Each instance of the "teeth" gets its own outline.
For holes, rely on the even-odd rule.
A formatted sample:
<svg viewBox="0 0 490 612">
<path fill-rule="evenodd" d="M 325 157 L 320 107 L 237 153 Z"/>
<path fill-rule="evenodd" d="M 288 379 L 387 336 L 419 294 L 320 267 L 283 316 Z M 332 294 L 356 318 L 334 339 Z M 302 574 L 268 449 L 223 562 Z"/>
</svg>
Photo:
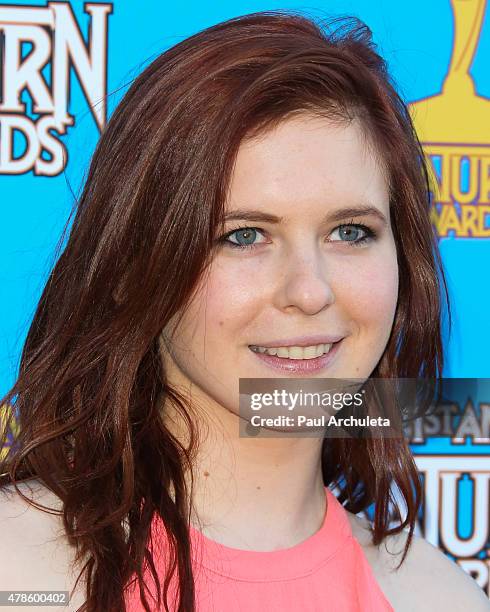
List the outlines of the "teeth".
<svg viewBox="0 0 490 612">
<path fill-rule="evenodd" d="M 318 345 L 317 347 L 313 346 L 309 347 L 304 347 L 302 351 L 302 357 L 307 359 L 310 358 L 314 358 L 323 354 L 325 345 Z"/>
<path fill-rule="evenodd" d="M 301 359 L 303 358 L 304 350 L 302 347 L 290 347 L 289 351 L 285 351 L 285 354 L 278 354 L 279 356 L 288 357 L 291 359 Z"/>
<path fill-rule="evenodd" d="M 251 348 L 254 352 L 263 353 L 283 358 L 294 359 L 311 359 L 319 357 L 323 354 L 328 353 L 332 345 L 330 344 L 321 344 L 304 347 L 295 346 L 287 347 L 279 347 L 269 348 L 257 346 L 251 346 Z"/>
</svg>

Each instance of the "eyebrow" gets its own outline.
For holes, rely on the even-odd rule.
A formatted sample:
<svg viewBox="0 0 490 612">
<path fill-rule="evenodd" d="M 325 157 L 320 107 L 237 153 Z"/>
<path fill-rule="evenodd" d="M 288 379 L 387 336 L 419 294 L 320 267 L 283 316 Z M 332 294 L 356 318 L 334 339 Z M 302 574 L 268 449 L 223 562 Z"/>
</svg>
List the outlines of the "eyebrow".
<svg viewBox="0 0 490 612">
<path fill-rule="evenodd" d="M 353 207 L 345 207 L 336 209 L 327 214 L 324 218 L 324 222 L 335 222 L 344 220 L 347 218 L 355 218 L 363 216 L 370 216 L 375 217 L 384 225 L 388 224 L 386 217 L 377 207 L 370 205 L 361 205 Z M 243 220 L 257 222 L 267 222 L 277 224 L 281 223 L 285 219 L 262 211 L 241 209 L 231 211 L 224 216 L 224 221 Z"/>
</svg>

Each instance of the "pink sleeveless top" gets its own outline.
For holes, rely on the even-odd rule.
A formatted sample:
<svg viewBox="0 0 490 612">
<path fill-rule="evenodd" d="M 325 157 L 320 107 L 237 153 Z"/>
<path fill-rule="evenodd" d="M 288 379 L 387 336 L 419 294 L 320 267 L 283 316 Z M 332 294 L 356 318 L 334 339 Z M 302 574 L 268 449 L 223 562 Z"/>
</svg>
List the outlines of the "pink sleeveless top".
<svg viewBox="0 0 490 612">
<path fill-rule="evenodd" d="M 197 612 L 299 612 L 323 612 L 327 610 L 342 612 L 390 612 L 394 610 L 383 594 L 375 579 L 361 547 L 352 534 L 346 511 L 327 487 L 327 509 L 323 524 L 317 532 L 299 544 L 290 548 L 267 552 L 260 552 L 231 548 L 213 541 L 191 526 L 190 530 Z M 127 595 L 127 610 L 131 612 L 143 611 L 137 590 L 133 588 Z M 153 549 L 156 568 L 164 568 L 163 548 Z M 165 533 L 156 526 L 154 543 Z M 147 595 L 152 610 L 159 610 Z M 146 584 L 155 588 L 150 578 Z M 159 579 L 163 585 L 163 574 Z"/>
</svg>

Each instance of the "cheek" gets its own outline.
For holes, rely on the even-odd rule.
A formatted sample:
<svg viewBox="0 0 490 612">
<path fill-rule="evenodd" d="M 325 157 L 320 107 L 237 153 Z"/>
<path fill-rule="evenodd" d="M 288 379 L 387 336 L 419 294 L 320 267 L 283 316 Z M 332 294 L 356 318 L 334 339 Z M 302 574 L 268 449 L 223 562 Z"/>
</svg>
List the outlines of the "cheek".
<svg viewBox="0 0 490 612">
<path fill-rule="evenodd" d="M 239 273 L 236 268 L 213 265 L 203 285 L 196 293 L 180 322 L 179 326 L 173 328 L 174 336 L 172 341 L 173 359 L 167 358 L 165 363 L 171 380 L 181 381 L 182 377 L 195 383 L 197 396 L 202 392 L 232 412 L 238 414 L 239 380 L 236 367 L 242 355 L 246 325 L 256 317 L 260 309 L 261 283 L 250 283 L 250 274 Z"/>
<path fill-rule="evenodd" d="M 252 280 L 253 276 L 244 266 L 221 266 L 217 264 L 212 266 L 205 286 L 196 295 L 185 317 L 185 333 L 188 342 L 192 343 L 194 347 L 204 350 L 204 342 L 208 348 L 214 344 L 221 345 L 229 338 L 236 341 L 237 335 L 255 315 L 259 308 L 259 302 L 263 293 L 260 288 L 262 283 Z"/>
<path fill-rule="evenodd" d="M 336 295 L 341 306 L 347 311 L 351 318 L 361 326 L 365 327 L 370 326 L 373 330 L 379 327 L 384 329 L 392 324 L 398 299 L 398 268 L 395 254 L 391 255 L 386 254 L 384 257 L 376 256 L 364 262 L 349 273 L 342 274 L 342 278 L 336 277 Z"/>
</svg>

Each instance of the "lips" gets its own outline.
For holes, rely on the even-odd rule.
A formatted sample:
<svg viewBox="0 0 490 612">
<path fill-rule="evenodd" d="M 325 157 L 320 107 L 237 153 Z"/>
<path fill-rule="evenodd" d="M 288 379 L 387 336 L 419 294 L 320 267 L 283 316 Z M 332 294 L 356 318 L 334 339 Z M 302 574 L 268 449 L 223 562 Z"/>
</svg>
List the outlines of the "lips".
<svg viewBox="0 0 490 612">
<path fill-rule="evenodd" d="M 252 351 L 260 353 L 265 353 L 273 356 L 277 356 L 282 358 L 299 359 L 310 359 L 318 357 L 323 354 L 329 352 L 332 344 L 321 344 L 317 345 L 312 345 L 305 347 L 298 346 L 280 347 L 269 348 L 251 345 L 249 347 Z"/>
<path fill-rule="evenodd" d="M 318 334 L 307 335 L 285 338 L 265 342 L 261 341 L 253 344 L 256 346 L 260 346 L 268 348 L 295 346 L 303 346 L 303 347 L 322 344 L 333 344 L 343 339 L 346 334 L 341 335 L 337 334 L 336 335 Z"/>
<path fill-rule="evenodd" d="M 309 374 L 321 371 L 329 366 L 335 358 L 342 343 L 342 340 L 338 340 L 337 342 L 333 343 L 329 352 L 315 358 L 307 359 L 291 359 L 287 357 L 280 357 L 271 355 L 264 353 L 254 352 L 249 348 L 255 357 L 272 369 L 290 373 L 301 374 Z"/>
</svg>

